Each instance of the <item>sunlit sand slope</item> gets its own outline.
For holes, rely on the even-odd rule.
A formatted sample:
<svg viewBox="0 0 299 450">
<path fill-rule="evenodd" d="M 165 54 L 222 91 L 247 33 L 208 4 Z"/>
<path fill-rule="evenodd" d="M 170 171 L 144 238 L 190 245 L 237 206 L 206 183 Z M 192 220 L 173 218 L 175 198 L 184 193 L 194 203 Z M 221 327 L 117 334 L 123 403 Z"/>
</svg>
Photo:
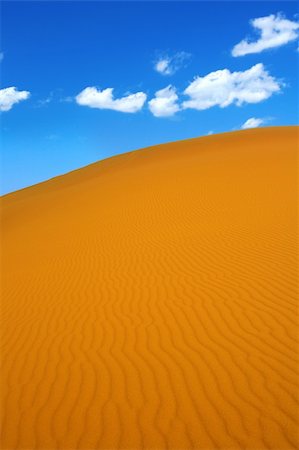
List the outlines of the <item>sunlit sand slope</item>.
<svg viewBox="0 0 299 450">
<path fill-rule="evenodd" d="M 4 197 L 2 201 L 3 260 L 1 341 L 3 360 L 1 376 L 2 449 L 298 449 L 298 334 L 296 216 L 296 149 L 298 145 L 298 127 L 286 127 L 235 132 L 168 144 L 118 156 Z"/>
</svg>

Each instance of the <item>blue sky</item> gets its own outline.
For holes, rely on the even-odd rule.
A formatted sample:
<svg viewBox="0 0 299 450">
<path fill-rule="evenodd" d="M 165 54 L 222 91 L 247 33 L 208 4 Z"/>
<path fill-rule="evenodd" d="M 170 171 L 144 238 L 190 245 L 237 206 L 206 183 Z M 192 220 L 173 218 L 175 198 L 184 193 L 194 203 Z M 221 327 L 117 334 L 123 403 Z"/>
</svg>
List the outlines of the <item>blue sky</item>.
<svg viewBox="0 0 299 450">
<path fill-rule="evenodd" d="M 253 126 L 298 124 L 298 8 L 296 2 L 119 2 L 24 2 L 2 2 L 1 83 L 2 95 L 1 132 L 2 148 L 1 193 L 6 193 L 28 186 L 112 155 L 156 144 Z M 249 22 L 263 17 L 267 19 L 261 22 Z M 113 91 L 102 91 L 113 87 Z"/>
</svg>

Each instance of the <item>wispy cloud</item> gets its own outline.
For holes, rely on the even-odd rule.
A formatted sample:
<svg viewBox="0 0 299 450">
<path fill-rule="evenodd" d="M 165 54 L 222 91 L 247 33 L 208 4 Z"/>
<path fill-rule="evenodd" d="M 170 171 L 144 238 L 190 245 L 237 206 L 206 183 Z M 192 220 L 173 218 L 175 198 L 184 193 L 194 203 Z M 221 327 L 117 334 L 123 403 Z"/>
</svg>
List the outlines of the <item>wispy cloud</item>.
<svg viewBox="0 0 299 450">
<path fill-rule="evenodd" d="M 174 54 L 173 55 L 165 54 L 157 59 L 154 64 L 154 69 L 158 72 L 163 75 L 172 75 L 187 64 L 188 60 L 191 58 L 191 54 L 186 52 L 182 51 Z"/>
<path fill-rule="evenodd" d="M 233 104 L 239 106 L 245 103 L 258 103 L 268 98 L 274 93 L 280 91 L 282 84 L 268 73 L 265 69 L 263 64 L 259 63 L 244 71 L 236 72 L 231 72 L 227 69 L 220 70 L 210 73 L 203 77 L 196 77 L 185 90 L 184 94 L 189 96 L 189 100 L 184 101 L 182 107 L 185 109 L 190 108 L 200 110 L 204 110 L 217 105 L 223 108 Z"/>
<path fill-rule="evenodd" d="M 41 98 L 36 101 L 34 106 L 39 108 L 46 107 L 51 103 L 54 102 L 58 102 L 60 103 L 66 101 L 62 96 L 64 92 L 65 91 L 61 88 L 56 88 L 52 90 L 43 98 Z"/>
<path fill-rule="evenodd" d="M 243 40 L 232 48 L 232 55 L 236 57 L 254 53 L 259 53 L 265 50 L 277 47 L 279 47 L 297 39 L 298 35 L 299 23 L 287 19 L 281 14 L 276 15 L 272 14 L 271 15 L 254 19 L 250 22 L 253 28 L 255 28 L 260 34 L 260 38 L 256 41 L 250 41 L 246 39 Z"/>
<path fill-rule="evenodd" d="M 177 103 L 178 97 L 176 93 L 176 89 L 170 85 L 165 88 L 160 90 L 155 93 L 155 97 L 149 101 L 149 108 L 153 115 L 157 117 L 168 117 L 173 115 L 181 109 Z"/>
<path fill-rule="evenodd" d="M 0 52 L 0 62 L 2 62 L 4 58 L 4 52 Z"/>
<path fill-rule="evenodd" d="M 113 95 L 113 88 L 107 88 L 103 90 L 99 90 L 95 87 L 87 87 L 81 92 L 76 96 L 76 102 L 80 105 L 88 106 L 92 108 L 104 109 L 108 109 L 122 112 L 127 113 L 135 113 L 142 109 L 147 97 L 145 93 L 139 92 L 115 99 Z"/>
<path fill-rule="evenodd" d="M 16 87 L 9 87 L 0 90 L 0 111 L 4 112 L 5 111 L 9 111 L 13 106 L 13 105 L 18 103 L 21 101 L 28 99 L 30 95 L 30 91 L 18 91 Z"/>
<path fill-rule="evenodd" d="M 266 119 L 262 118 L 258 118 L 252 117 L 245 121 L 241 127 L 241 129 L 245 129 L 256 128 L 262 125 L 266 122 Z"/>
<path fill-rule="evenodd" d="M 36 106 L 38 107 L 42 107 L 46 106 L 53 101 L 54 97 L 54 91 L 51 91 L 49 95 L 47 97 L 38 100 Z"/>
<path fill-rule="evenodd" d="M 71 96 L 68 96 L 60 98 L 60 100 L 59 101 L 63 103 L 72 103 L 75 99 L 75 98 Z"/>
</svg>

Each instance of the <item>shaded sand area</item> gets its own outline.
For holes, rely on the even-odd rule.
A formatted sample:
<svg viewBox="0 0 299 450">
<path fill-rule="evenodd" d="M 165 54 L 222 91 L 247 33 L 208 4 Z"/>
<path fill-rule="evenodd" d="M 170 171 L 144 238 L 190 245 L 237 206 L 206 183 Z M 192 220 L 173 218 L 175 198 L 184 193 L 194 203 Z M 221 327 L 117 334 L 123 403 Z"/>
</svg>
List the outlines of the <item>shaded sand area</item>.
<svg viewBox="0 0 299 450">
<path fill-rule="evenodd" d="M 172 143 L 114 157 L 2 198 L 2 247 L 4 262 L 2 270 L 2 345 L 1 400 L 2 428 L 1 449 L 281 449 L 298 449 L 298 335 L 296 213 L 296 152 L 299 134 L 298 126 L 242 131 Z"/>
</svg>

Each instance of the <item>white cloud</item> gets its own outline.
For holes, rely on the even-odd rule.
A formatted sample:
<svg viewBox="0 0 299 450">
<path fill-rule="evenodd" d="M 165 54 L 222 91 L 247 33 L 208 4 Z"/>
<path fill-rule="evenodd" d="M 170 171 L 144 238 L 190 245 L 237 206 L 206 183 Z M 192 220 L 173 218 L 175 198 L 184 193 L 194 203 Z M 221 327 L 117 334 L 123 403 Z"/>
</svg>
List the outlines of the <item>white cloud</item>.
<svg viewBox="0 0 299 450">
<path fill-rule="evenodd" d="M 15 104 L 20 102 L 20 101 L 28 99 L 30 95 L 30 92 L 26 91 L 18 91 L 16 87 L 8 87 L 10 88 L 5 88 L 0 90 L 0 111 L 9 111 L 12 107 Z"/>
<path fill-rule="evenodd" d="M 233 104 L 240 106 L 244 103 L 258 103 L 270 97 L 274 92 L 278 92 L 281 88 L 282 84 L 270 75 L 265 69 L 262 63 L 253 66 L 249 69 L 243 72 L 231 72 L 227 69 L 220 70 L 210 73 L 203 77 L 196 77 L 192 83 L 185 89 L 184 94 L 188 95 L 190 99 L 183 102 L 183 109 L 190 108 L 200 110 L 204 110 L 217 105 L 223 108 Z"/>
<path fill-rule="evenodd" d="M 254 19 L 250 22 L 253 27 L 260 32 L 260 37 L 256 42 L 251 42 L 245 39 L 232 48 L 232 55 L 236 57 L 254 53 L 258 53 L 268 49 L 278 47 L 286 44 L 298 38 L 299 23 L 285 19 L 283 15 L 279 14 L 276 15 L 272 14 L 271 15 Z"/>
<path fill-rule="evenodd" d="M 0 52 L 0 62 L 2 62 L 4 58 L 4 53 L 2 52 Z"/>
<path fill-rule="evenodd" d="M 136 92 L 138 93 L 128 95 L 118 99 L 114 99 L 113 94 L 113 88 L 107 88 L 103 90 L 99 90 L 95 87 L 87 87 L 81 92 L 76 96 L 76 101 L 79 105 L 83 105 L 88 106 L 92 108 L 104 109 L 108 109 L 128 113 L 134 113 L 142 109 L 147 97 L 145 93 L 141 92 Z"/>
<path fill-rule="evenodd" d="M 173 55 L 166 55 L 162 56 L 155 62 L 154 69 L 158 72 L 163 75 L 172 75 L 185 65 L 188 59 L 190 59 L 191 55 L 189 53 L 185 52 L 181 51 L 183 52 L 178 52 Z"/>
<path fill-rule="evenodd" d="M 253 118 L 250 118 L 246 121 L 245 122 L 241 127 L 243 129 L 247 129 L 259 127 L 261 125 L 265 123 L 265 119 L 252 117 Z"/>
<path fill-rule="evenodd" d="M 169 70 L 170 60 L 166 58 L 165 59 L 161 59 L 156 62 L 155 66 L 155 70 L 160 73 L 163 74 L 170 74 L 170 68 Z"/>
<path fill-rule="evenodd" d="M 178 97 L 175 88 L 170 85 L 165 88 L 160 90 L 155 93 L 155 98 L 149 101 L 149 108 L 153 115 L 157 117 L 168 117 L 173 115 L 181 109 L 177 103 Z"/>
</svg>

